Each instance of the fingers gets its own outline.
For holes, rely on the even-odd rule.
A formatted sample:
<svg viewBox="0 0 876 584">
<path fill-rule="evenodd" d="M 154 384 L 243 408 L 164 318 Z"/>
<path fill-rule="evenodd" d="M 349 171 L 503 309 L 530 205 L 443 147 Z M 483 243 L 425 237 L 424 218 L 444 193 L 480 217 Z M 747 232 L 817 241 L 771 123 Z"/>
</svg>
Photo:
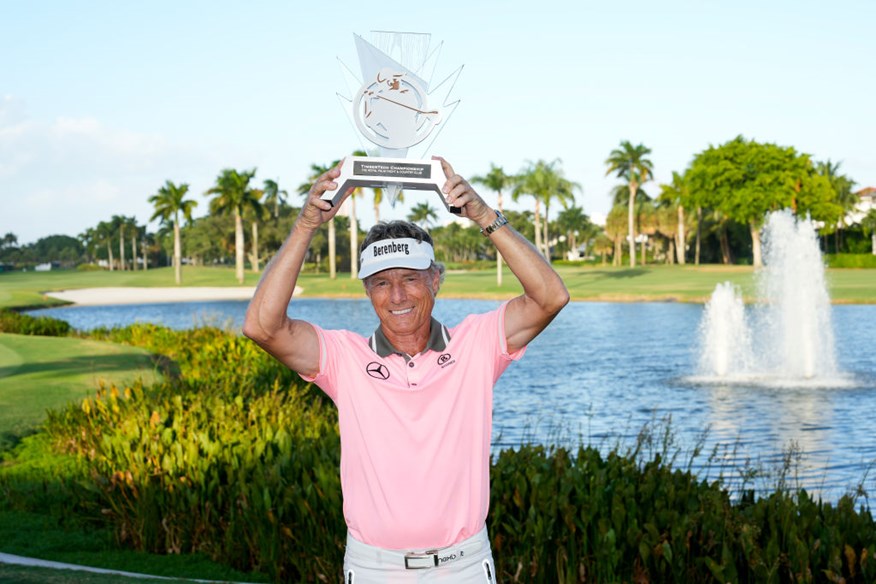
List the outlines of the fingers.
<svg viewBox="0 0 876 584">
<path fill-rule="evenodd" d="M 449 179 L 449 178 L 455 174 L 455 173 L 450 163 L 446 161 L 443 157 L 437 156 L 432 156 L 432 159 L 441 161 L 440 162 L 443 170 L 445 174 L 445 177 Z"/>
<path fill-rule="evenodd" d="M 334 179 L 339 178 L 341 163 L 320 175 L 316 180 L 311 187 L 310 192 L 311 197 L 319 197 L 326 191 L 338 189 L 338 186 Z"/>
</svg>

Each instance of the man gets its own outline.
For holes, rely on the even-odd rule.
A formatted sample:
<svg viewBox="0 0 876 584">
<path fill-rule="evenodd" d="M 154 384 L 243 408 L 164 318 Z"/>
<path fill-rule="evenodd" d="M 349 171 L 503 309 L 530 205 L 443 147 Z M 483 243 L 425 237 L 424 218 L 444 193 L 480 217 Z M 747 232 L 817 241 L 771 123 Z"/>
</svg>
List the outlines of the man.
<svg viewBox="0 0 876 584">
<path fill-rule="evenodd" d="M 265 272 L 246 314 L 243 333 L 301 376 L 322 388 L 338 407 L 341 442 L 341 478 L 348 535 L 344 566 L 345 584 L 396 582 L 495 582 L 495 571 L 485 525 L 489 499 L 489 462 L 493 385 L 508 365 L 522 356 L 528 343 L 545 328 L 570 299 L 563 282 L 539 253 L 473 190 L 444 159 L 439 159 L 447 179 L 442 191 L 449 205 L 460 208 L 461 215 L 474 221 L 498 249 L 524 288 L 523 294 L 482 315 L 471 315 L 451 330 L 432 318 L 432 310 L 443 276 L 443 266 L 435 263 L 430 235 L 415 225 L 401 221 L 375 225 L 362 244 L 359 275 L 381 325 L 369 339 L 348 331 L 327 331 L 312 323 L 288 318 L 286 313 L 307 249 L 316 230 L 337 213 L 337 208 L 319 198 L 323 192 L 337 188 L 338 167 L 318 177 L 287 240 Z"/>
</svg>

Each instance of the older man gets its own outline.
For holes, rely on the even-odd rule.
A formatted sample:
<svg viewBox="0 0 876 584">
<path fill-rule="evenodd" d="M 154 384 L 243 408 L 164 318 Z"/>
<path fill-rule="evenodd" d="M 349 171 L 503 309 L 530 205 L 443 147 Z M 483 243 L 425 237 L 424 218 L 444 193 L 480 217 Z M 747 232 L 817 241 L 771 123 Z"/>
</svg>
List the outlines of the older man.
<svg viewBox="0 0 876 584">
<path fill-rule="evenodd" d="M 443 266 L 435 262 L 430 235 L 415 225 L 404 222 L 381 223 L 372 228 L 362 245 L 359 275 L 381 325 L 367 338 L 346 330 L 324 330 L 315 324 L 288 318 L 287 309 L 311 239 L 318 228 L 338 210 L 319 196 L 337 187 L 338 167 L 322 175 L 310 189 L 308 199 L 283 247 L 266 270 L 247 312 L 243 332 L 276 358 L 323 390 L 338 407 L 342 452 L 340 470 L 348 535 L 344 566 L 346 584 L 397 582 L 495 582 L 495 570 L 485 525 L 489 500 L 489 464 L 493 385 L 509 364 L 523 355 L 526 345 L 541 332 L 570 299 L 564 284 L 541 255 L 472 189 L 443 159 L 439 159 L 447 179 L 443 189 L 448 204 L 461 209 L 461 215 L 474 221 L 500 252 L 523 287 L 523 294 L 484 314 L 470 315 L 450 329 L 431 317 L 443 276 Z"/>
</svg>

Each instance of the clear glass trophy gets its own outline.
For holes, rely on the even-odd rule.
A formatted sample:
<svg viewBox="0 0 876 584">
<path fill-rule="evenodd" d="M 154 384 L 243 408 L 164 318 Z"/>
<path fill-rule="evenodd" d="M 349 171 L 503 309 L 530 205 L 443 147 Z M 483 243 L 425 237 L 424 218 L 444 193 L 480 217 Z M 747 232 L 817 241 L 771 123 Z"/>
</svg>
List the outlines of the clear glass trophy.
<svg viewBox="0 0 876 584">
<path fill-rule="evenodd" d="M 359 88 L 351 98 L 339 95 L 346 104 L 351 120 L 361 136 L 378 147 L 379 156 L 349 156 L 344 159 L 336 191 L 326 191 L 321 198 L 337 205 L 347 189 L 359 187 L 383 188 L 393 206 L 401 191 L 434 191 L 449 211 L 458 214 L 460 209 L 448 205 L 441 190 L 445 177 L 439 161 L 430 159 L 407 159 L 408 150 L 423 143 L 431 136 L 433 142 L 440 129 L 436 129 L 449 118 L 460 101 L 447 101 L 463 67 L 459 68 L 430 92 L 425 70 L 433 66 L 440 48 L 430 49 L 431 35 L 421 33 L 373 32 L 381 48 L 354 34 L 362 78 L 356 80 Z M 443 100 L 432 99 L 432 94 L 443 86 L 448 90 Z M 347 73 L 355 79 L 355 74 L 347 67 Z"/>
</svg>

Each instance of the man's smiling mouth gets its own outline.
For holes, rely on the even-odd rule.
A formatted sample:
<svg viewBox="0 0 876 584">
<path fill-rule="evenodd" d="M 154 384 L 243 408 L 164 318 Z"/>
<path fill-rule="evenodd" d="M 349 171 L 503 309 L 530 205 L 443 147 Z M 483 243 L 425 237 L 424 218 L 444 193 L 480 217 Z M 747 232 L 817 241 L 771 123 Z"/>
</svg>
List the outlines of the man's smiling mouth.
<svg viewBox="0 0 876 584">
<path fill-rule="evenodd" d="M 398 316 L 404 315 L 409 313 L 413 310 L 413 307 L 401 310 L 390 310 L 391 314 Z"/>
</svg>

